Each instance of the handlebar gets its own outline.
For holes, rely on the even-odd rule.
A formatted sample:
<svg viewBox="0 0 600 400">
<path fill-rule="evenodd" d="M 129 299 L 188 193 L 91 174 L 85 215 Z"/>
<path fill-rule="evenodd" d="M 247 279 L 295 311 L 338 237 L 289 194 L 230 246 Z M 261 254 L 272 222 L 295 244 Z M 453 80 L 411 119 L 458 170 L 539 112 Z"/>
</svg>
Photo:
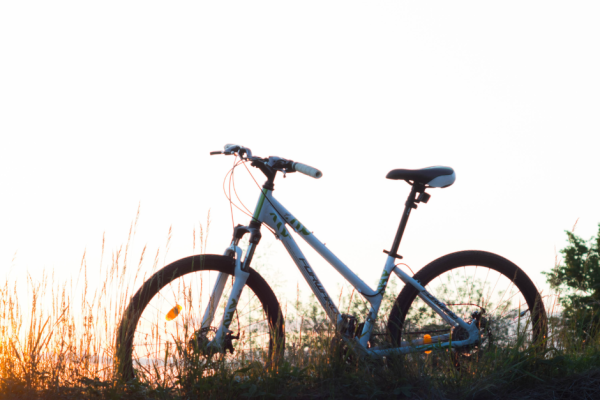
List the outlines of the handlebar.
<svg viewBox="0 0 600 400">
<path fill-rule="evenodd" d="M 285 173 L 294 172 L 298 172 L 319 180 L 323 175 L 321 171 L 313 167 L 300 163 L 274 156 L 263 158 L 253 156 L 250 149 L 239 145 L 231 144 L 226 144 L 223 151 L 214 151 L 210 152 L 210 155 L 224 154 L 225 155 L 238 155 L 241 159 L 245 159 L 252 161 L 252 165 L 258 167 L 265 173 L 264 167 L 273 170 L 273 176 L 278 170 Z"/>
<path fill-rule="evenodd" d="M 293 162 L 292 165 L 293 170 L 314 178 L 318 179 L 322 177 L 322 172 L 317 169 L 307 165 L 295 162 Z"/>
</svg>

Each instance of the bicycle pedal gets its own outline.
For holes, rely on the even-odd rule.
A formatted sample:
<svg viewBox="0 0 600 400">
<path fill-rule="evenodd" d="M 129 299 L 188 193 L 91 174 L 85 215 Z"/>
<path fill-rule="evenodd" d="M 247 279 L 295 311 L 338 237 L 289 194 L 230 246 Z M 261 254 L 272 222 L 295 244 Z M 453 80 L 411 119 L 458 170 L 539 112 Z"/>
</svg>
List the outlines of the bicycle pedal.
<svg viewBox="0 0 600 400">
<path fill-rule="evenodd" d="M 356 318 L 354 315 L 348 314 L 343 314 L 341 315 L 342 319 L 342 322 L 340 332 L 343 335 L 347 337 L 354 337 L 356 332 Z"/>
</svg>

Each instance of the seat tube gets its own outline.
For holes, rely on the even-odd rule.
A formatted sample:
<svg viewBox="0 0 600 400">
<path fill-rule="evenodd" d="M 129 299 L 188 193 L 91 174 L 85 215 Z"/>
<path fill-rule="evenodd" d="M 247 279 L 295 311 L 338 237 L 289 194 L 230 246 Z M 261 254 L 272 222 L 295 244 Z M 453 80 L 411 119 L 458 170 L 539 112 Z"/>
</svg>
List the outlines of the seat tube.
<svg viewBox="0 0 600 400">
<path fill-rule="evenodd" d="M 394 241 L 390 250 L 389 255 L 398 258 L 397 252 L 405 229 L 412 209 L 417 207 L 415 201 L 417 193 L 421 191 L 415 182 L 412 186 L 411 191 L 405 203 L 405 207 L 397 232 Z M 424 188 L 421 189 L 424 190 Z"/>
</svg>

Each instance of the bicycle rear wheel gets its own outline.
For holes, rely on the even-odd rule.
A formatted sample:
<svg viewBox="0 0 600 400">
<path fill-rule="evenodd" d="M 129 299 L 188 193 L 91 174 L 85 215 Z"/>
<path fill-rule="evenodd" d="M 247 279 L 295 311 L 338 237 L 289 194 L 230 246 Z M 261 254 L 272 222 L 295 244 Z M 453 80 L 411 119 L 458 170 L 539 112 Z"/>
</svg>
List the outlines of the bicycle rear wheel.
<svg viewBox="0 0 600 400">
<path fill-rule="evenodd" d="M 480 355 L 483 350 L 494 348 L 515 348 L 524 349 L 535 344 L 544 346 L 547 332 L 546 315 L 542 300 L 534 284 L 522 270 L 509 260 L 492 253 L 481 251 L 463 251 L 446 255 L 435 260 L 416 273 L 413 278 L 457 315 L 467 322 L 477 323 L 480 329 L 480 340 L 478 344 L 453 350 L 457 361 L 465 358 L 470 359 Z M 412 285 L 406 285 L 398 296 L 392 309 L 388 322 L 388 331 L 394 344 L 399 345 L 403 340 L 407 341 L 451 333 L 453 341 L 465 339 L 469 336 L 463 328 L 451 329 L 449 325 L 417 296 L 418 291 Z M 476 319 L 472 317 L 473 313 L 480 314 Z"/>
<path fill-rule="evenodd" d="M 232 258 L 218 255 L 197 255 L 178 260 L 164 267 L 147 280 L 132 298 L 124 314 L 117 332 L 116 352 L 119 372 L 124 380 L 135 378 L 147 382 L 164 382 L 173 384 L 191 362 L 197 367 L 206 368 L 204 374 L 210 374 L 216 357 L 227 367 L 236 369 L 248 362 L 269 363 L 279 357 L 284 348 L 284 323 L 279 304 L 270 287 L 256 271 L 250 268 L 250 274 L 237 304 L 236 312 L 229 328 L 232 332 L 229 342 L 233 351 L 215 354 L 200 350 L 202 343 L 206 344 L 213 336 L 221 320 L 234 277 L 235 262 Z M 201 329 L 203 315 L 207 307 L 210 295 L 219 273 L 227 274 L 227 281 L 210 328 Z"/>
</svg>

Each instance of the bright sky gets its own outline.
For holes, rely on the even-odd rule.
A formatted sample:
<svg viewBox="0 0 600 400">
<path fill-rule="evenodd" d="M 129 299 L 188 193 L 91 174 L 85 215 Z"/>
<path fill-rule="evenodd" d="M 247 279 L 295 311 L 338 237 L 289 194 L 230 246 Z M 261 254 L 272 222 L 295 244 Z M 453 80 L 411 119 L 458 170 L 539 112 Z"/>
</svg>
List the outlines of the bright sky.
<svg viewBox="0 0 600 400">
<path fill-rule="evenodd" d="M 231 217 L 221 184 L 234 159 L 208 154 L 228 143 L 243 144 L 260 156 L 275 155 L 312 165 L 325 173 L 319 181 L 296 173 L 276 182 L 275 196 L 368 283 L 375 286 L 398 224 L 409 185 L 384 179 L 390 169 L 446 165 L 454 168 L 458 179 L 451 188 L 431 190 L 432 199 L 413 213 L 400 252 L 415 271 L 445 253 L 467 249 L 491 250 L 520 265 L 541 288 L 546 284 L 540 272 L 553 267 L 556 252 L 565 245 L 565 232 L 579 219 L 575 232 L 587 239 L 596 234 L 600 216 L 600 193 L 597 174 L 600 125 L 600 6 L 598 2 L 516 1 L 494 2 L 318 1 L 136 2 L 1 2 L 0 7 L 0 266 L 14 276 L 53 268 L 65 278 L 76 274 L 85 248 L 89 266 L 98 266 L 104 231 L 108 253 L 124 244 L 139 203 L 140 218 L 131 258 L 137 259 L 145 243 L 151 256 L 166 244 L 169 227 L 174 228 L 167 263 L 192 253 L 192 232 L 211 210 L 212 221 L 208 251 L 221 254 L 231 238 Z M 280 270 L 290 287 L 300 275 L 278 242 L 264 258 Z M 243 169 L 237 170 L 237 192 L 248 207 L 254 207 L 259 191 Z M 339 281 L 333 270 L 309 252 L 308 258 L 332 292 Z M 248 218 L 235 213 L 236 223 L 248 223 Z M 264 245 L 274 242 L 264 229 Z"/>
</svg>

